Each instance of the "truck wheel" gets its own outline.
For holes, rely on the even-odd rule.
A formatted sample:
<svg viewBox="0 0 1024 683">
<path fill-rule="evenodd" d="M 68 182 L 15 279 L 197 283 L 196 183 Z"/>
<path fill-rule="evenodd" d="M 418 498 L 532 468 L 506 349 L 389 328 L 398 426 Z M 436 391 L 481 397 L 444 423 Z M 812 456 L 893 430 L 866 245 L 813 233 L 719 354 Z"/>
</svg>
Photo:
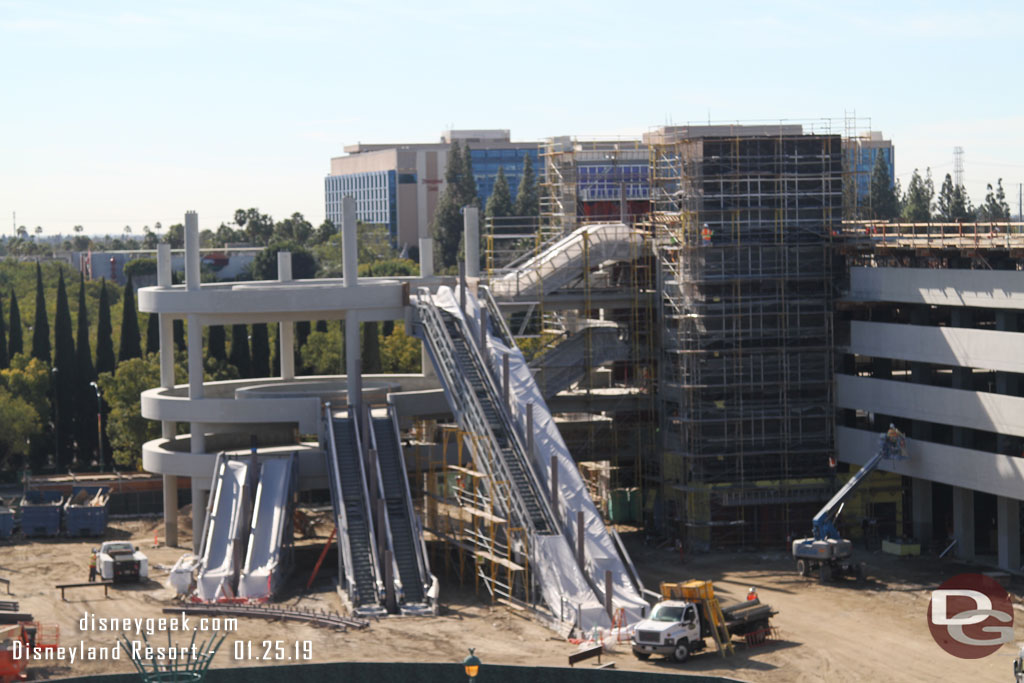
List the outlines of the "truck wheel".
<svg viewBox="0 0 1024 683">
<path fill-rule="evenodd" d="M 806 560 L 802 559 L 798 559 L 796 562 L 796 570 L 799 576 L 804 577 L 808 576 L 808 569 Z"/>
<path fill-rule="evenodd" d="M 681 663 L 686 661 L 690 653 L 689 643 L 684 639 L 677 643 L 673 652 L 673 659 L 677 662 Z"/>
<path fill-rule="evenodd" d="M 820 564 L 819 573 L 819 579 L 820 583 L 827 583 L 831 581 L 832 577 L 832 569 L 831 565 L 827 563 Z"/>
<path fill-rule="evenodd" d="M 635 657 L 641 661 L 645 661 L 650 657 L 650 653 L 638 652 L 634 652 Z"/>
</svg>

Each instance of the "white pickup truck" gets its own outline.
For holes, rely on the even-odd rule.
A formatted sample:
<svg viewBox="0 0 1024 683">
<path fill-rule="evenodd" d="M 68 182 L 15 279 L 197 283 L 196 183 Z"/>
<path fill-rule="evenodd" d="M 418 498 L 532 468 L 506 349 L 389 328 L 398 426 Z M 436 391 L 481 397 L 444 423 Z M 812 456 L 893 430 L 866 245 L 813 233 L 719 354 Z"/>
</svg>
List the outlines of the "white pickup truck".
<svg viewBox="0 0 1024 683">
<path fill-rule="evenodd" d="M 653 609 L 650 617 L 639 622 L 635 626 L 631 641 L 633 653 L 638 659 L 645 660 L 652 654 L 659 654 L 682 663 L 693 653 L 705 648 L 705 638 L 712 636 L 712 626 L 706 614 L 701 601 L 666 600 L 657 604 Z M 765 634 L 770 625 L 770 619 L 776 612 L 768 605 L 762 605 L 757 598 L 723 608 L 722 612 L 728 632 L 720 632 L 720 638 L 727 639 L 732 635 Z"/>
<path fill-rule="evenodd" d="M 94 550 L 97 554 L 97 570 L 102 580 L 112 580 L 116 583 L 141 581 L 148 577 L 148 558 L 132 544 L 124 541 L 108 541 L 103 543 L 98 550 Z"/>
</svg>

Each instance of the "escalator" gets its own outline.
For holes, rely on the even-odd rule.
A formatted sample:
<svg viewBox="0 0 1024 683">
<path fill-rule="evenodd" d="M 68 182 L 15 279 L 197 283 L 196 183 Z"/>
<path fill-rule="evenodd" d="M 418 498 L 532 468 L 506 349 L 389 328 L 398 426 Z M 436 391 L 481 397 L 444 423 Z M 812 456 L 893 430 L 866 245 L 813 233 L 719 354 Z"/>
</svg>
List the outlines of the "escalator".
<svg viewBox="0 0 1024 683">
<path fill-rule="evenodd" d="M 394 410 L 389 407 L 387 416 L 372 417 L 371 421 L 382 490 L 386 505 L 392 552 L 403 592 L 404 602 L 400 607 L 403 611 L 414 610 L 416 605 L 424 605 L 427 601 L 427 590 L 431 581 L 422 542 L 419 526 L 413 508 L 405 465 L 398 436 Z"/>
</svg>

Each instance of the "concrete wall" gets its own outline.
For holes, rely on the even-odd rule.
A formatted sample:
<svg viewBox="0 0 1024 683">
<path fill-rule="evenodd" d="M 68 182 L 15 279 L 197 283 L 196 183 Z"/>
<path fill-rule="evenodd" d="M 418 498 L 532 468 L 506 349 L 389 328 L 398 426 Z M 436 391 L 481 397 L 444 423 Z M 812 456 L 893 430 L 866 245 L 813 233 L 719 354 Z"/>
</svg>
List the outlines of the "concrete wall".
<svg viewBox="0 0 1024 683">
<path fill-rule="evenodd" d="M 1024 356 L 1021 352 L 1024 337 L 1019 333 L 956 327 L 937 327 L 863 321 L 852 321 L 850 343 L 847 352 L 865 356 L 898 359 L 958 367 L 968 367 L 1019 373 L 1024 373 Z"/>
<path fill-rule="evenodd" d="M 1024 273 L 1016 271 L 995 271 L 917 268 L 886 268 L 852 267 L 850 271 L 850 291 L 846 299 L 857 301 L 881 301 L 915 303 L 949 306 L 966 306 L 990 308 L 1024 309 Z"/>
</svg>

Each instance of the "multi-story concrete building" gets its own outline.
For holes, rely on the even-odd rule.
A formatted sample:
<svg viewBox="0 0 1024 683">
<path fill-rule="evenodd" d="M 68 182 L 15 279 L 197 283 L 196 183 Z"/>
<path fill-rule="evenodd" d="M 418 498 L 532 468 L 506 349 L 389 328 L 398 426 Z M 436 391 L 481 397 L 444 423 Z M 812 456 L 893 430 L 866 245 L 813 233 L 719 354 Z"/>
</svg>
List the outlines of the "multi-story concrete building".
<svg viewBox="0 0 1024 683">
<path fill-rule="evenodd" d="M 392 241 L 398 248 L 417 247 L 419 239 L 429 237 L 429 226 L 436 204 L 445 184 L 444 177 L 452 142 L 469 147 L 481 207 L 485 207 L 499 169 L 503 168 L 514 199 L 521 179 L 526 156 L 530 156 L 535 170 L 539 173 L 539 142 L 511 142 L 510 130 L 451 130 L 444 133 L 439 142 L 406 144 L 357 144 L 344 147 L 345 156 L 332 158 L 330 174 L 325 178 L 326 218 L 340 225 L 342 198 L 348 195 L 355 197 L 357 217 L 362 222 L 387 226 Z"/>
<path fill-rule="evenodd" d="M 883 464 L 883 468 L 903 475 L 911 506 L 909 533 L 940 550 L 955 540 L 955 552 L 963 559 L 982 558 L 1014 572 L 1021 568 L 1021 501 L 1024 497 L 1024 385 L 1021 381 L 1024 365 L 1020 352 L 1023 343 L 1024 281 L 1021 276 L 1020 237 L 984 229 L 983 235 L 960 236 L 961 226 L 950 227 L 951 234 L 922 236 L 901 233 L 900 227 L 887 225 L 885 237 L 862 238 L 847 245 L 848 280 L 838 305 L 836 399 L 838 414 L 836 442 L 839 460 L 860 466 L 876 451 L 877 434 L 892 423 L 907 434 L 908 461 Z"/>
</svg>

